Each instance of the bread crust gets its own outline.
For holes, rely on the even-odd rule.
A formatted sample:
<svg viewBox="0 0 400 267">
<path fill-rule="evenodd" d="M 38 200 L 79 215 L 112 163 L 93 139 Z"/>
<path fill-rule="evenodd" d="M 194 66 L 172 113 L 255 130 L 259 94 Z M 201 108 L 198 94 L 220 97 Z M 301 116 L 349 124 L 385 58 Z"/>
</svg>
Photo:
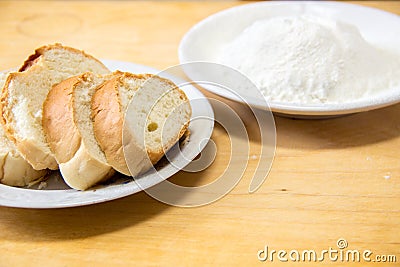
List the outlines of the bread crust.
<svg viewBox="0 0 400 267">
<path fill-rule="evenodd" d="M 49 92 L 43 104 L 43 112 L 42 123 L 45 136 L 47 142 L 58 163 L 64 163 L 70 160 L 75 154 L 80 147 L 81 137 L 76 127 L 75 127 L 72 109 L 73 108 L 72 95 L 73 90 L 76 84 L 80 82 L 81 78 L 80 76 L 75 76 L 65 80 L 62 82 L 53 86 Z"/>
<path fill-rule="evenodd" d="M 45 45 L 35 49 L 34 53 L 27 58 L 24 62 L 22 66 L 19 68 L 18 72 L 24 72 L 36 63 L 37 59 L 47 51 L 49 51 L 53 49 L 62 49 L 75 53 L 80 53 L 86 57 L 91 59 L 95 61 L 100 65 L 101 65 L 106 69 L 107 69 L 105 65 L 100 61 L 94 57 L 86 53 L 82 50 L 66 46 L 64 46 L 60 43 L 54 43 L 56 44 Z"/>
<path fill-rule="evenodd" d="M 117 171 L 126 175 L 129 175 L 129 170 L 127 169 L 123 155 L 122 144 L 122 132 L 123 118 L 121 115 L 121 107 L 119 97 L 119 92 L 117 87 L 118 79 L 120 74 L 118 71 L 111 80 L 105 83 L 97 89 L 92 98 L 92 117 L 95 136 L 101 148 L 104 152 L 108 162 Z"/>
<path fill-rule="evenodd" d="M 1 111 L 1 123 L 3 126 L 4 131 L 7 137 L 14 143 L 16 142 L 16 138 L 14 138 L 14 132 L 12 128 L 7 124 L 7 120 L 12 120 L 12 115 L 9 109 L 7 108 L 8 104 L 8 100 L 9 94 L 7 89 L 9 85 L 11 80 L 13 79 L 14 73 L 9 73 L 3 86 L 1 89 L 0 107 Z"/>
</svg>

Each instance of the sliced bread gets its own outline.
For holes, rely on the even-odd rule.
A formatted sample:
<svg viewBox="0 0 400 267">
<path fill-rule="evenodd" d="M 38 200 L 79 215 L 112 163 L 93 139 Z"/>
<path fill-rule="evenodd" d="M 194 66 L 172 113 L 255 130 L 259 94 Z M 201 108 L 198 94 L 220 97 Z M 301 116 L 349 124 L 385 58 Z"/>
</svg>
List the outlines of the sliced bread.
<svg viewBox="0 0 400 267">
<path fill-rule="evenodd" d="M 116 170 L 126 175 L 135 176 L 147 171 L 152 165 L 159 161 L 164 154 L 180 139 L 188 127 L 191 114 L 191 108 L 188 100 L 183 91 L 170 81 L 151 74 L 138 75 L 127 73 L 120 73 L 112 79 L 102 85 L 95 93 L 92 100 L 92 110 L 95 136 L 109 163 Z M 130 108 L 126 117 L 124 116 L 130 102 Z M 123 134 L 124 123 L 127 123 L 126 130 Z M 124 149 L 128 157 L 124 157 Z"/>
<path fill-rule="evenodd" d="M 99 76 L 92 73 L 85 73 L 80 75 L 69 78 L 54 86 L 49 92 L 43 105 L 43 127 L 46 139 L 59 165 L 60 171 L 66 183 L 74 189 L 84 190 L 111 176 L 114 172 L 111 167 L 107 163 L 105 156 L 95 139 L 91 117 L 91 100 L 96 88 L 112 76 Z"/>
<path fill-rule="evenodd" d="M 0 183 L 12 186 L 25 186 L 32 182 L 33 182 L 42 178 L 48 173 L 44 170 L 34 170 L 30 164 L 20 155 L 15 146 L 7 137 L 4 132 L 3 128 L 0 124 Z M 0 89 L 4 86 L 8 73 L 0 73 Z"/>
<path fill-rule="evenodd" d="M 42 111 L 43 103 L 49 91 L 53 85 L 62 81 L 69 77 L 89 71 L 99 74 L 109 73 L 109 70 L 99 61 L 93 57 L 73 48 L 63 46 L 59 44 L 40 47 L 35 52 L 35 53 L 28 58 L 18 72 L 10 73 L 6 81 L 2 91 L 0 108 L 2 113 L 2 119 L 5 131 L 10 140 L 13 141 L 21 155 L 31 164 L 33 168 L 39 170 L 48 168 L 51 169 L 58 169 L 57 163 L 53 156 L 45 139 L 42 126 Z"/>
</svg>

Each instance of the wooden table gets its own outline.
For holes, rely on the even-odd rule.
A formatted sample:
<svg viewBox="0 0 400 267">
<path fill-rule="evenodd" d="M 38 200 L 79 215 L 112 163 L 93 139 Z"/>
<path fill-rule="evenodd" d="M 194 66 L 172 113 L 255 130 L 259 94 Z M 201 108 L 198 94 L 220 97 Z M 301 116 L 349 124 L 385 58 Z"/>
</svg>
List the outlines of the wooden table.
<svg viewBox="0 0 400 267">
<path fill-rule="evenodd" d="M 397 255 L 397 265 L 400 261 L 400 163 L 399 158 L 400 136 L 400 104 L 379 110 L 335 119 L 307 121 L 275 117 L 277 136 L 276 155 L 269 177 L 255 194 L 248 194 L 248 186 L 257 162 L 257 157 L 251 157 L 245 175 L 233 191 L 215 203 L 197 208 L 177 208 L 160 203 L 143 192 L 111 202 L 84 207 L 53 210 L 32 210 L 1 207 L 0 212 L 0 266 L 136 266 L 143 265 L 166 266 L 224 266 L 274 265 L 291 266 L 291 262 L 270 261 L 260 262 L 256 253 L 267 245 L 271 249 L 288 251 L 313 249 L 317 251 L 337 247 L 336 243 L 339 238 L 347 239 L 348 249 L 371 250 L 376 255 Z M 0 1 L 0 69 L 18 66 L 34 48 L 44 44 L 57 42 L 83 49 L 98 57 L 138 63 L 161 69 L 178 63 L 177 49 L 180 39 L 192 25 L 213 13 L 246 2 L 164 2 L 110 1 Z M 205 171 L 194 174 L 180 172 L 171 179 L 175 183 L 194 186 L 207 183 L 222 173 L 228 163 L 229 151 L 229 139 L 221 127 L 216 127 L 212 137 L 219 150 L 214 164 Z M 400 14 L 400 1 L 361 1 L 357 4 L 375 7 Z M 253 133 L 257 126 L 245 107 L 230 103 L 242 116 L 248 130 Z M 260 144 L 256 134 L 250 134 L 251 151 L 258 151 Z M 309 265 L 319 266 L 333 263 L 327 260 Z M 340 263 L 336 265 L 364 265 L 365 263 Z M 396 262 L 387 265 L 377 262 L 376 266 L 396 266 Z"/>
</svg>

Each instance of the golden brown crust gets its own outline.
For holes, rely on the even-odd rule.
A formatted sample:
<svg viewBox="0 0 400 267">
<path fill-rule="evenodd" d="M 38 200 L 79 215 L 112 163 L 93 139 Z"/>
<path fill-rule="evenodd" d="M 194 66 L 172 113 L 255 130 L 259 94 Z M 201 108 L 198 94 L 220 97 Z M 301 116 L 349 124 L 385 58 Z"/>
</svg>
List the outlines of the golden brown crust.
<svg viewBox="0 0 400 267">
<path fill-rule="evenodd" d="M 96 91 L 92 98 L 92 117 L 95 136 L 107 159 L 108 163 L 120 172 L 126 172 L 124 161 L 122 146 L 122 133 L 123 119 L 120 102 L 119 93 L 117 86 L 119 77 L 122 73 L 116 72 L 114 77 L 100 86 Z"/>
<path fill-rule="evenodd" d="M 38 50 L 35 50 L 35 53 L 29 56 L 28 58 L 19 69 L 18 72 L 23 72 L 30 68 L 32 66 L 36 64 L 39 60 L 42 55 Z"/>
<path fill-rule="evenodd" d="M 72 92 L 77 83 L 79 83 L 81 79 L 81 75 L 69 78 L 54 86 L 49 92 L 43 105 L 43 114 L 42 123 L 45 136 L 50 148 L 58 162 L 59 163 L 63 163 L 70 160 L 79 148 L 81 140 L 81 138 L 75 125 L 73 119 Z"/>
<path fill-rule="evenodd" d="M 81 53 L 86 57 L 91 59 L 94 60 L 105 68 L 106 68 L 103 63 L 94 57 L 88 54 L 87 54 L 82 50 L 81 50 L 66 46 L 64 46 L 60 43 L 54 43 L 56 44 L 46 45 L 35 49 L 35 53 L 29 56 L 27 60 L 25 60 L 24 64 L 20 67 L 19 72 L 21 72 L 25 71 L 35 63 L 39 57 L 45 53 L 47 51 L 54 49 L 64 49 L 68 51 L 70 51 L 74 53 Z"/>
<path fill-rule="evenodd" d="M 4 131 L 6 135 L 11 141 L 15 143 L 16 141 L 13 130 L 6 122 L 8 121 L 12 121 L 12 114 L 8 108 L 7 109 L 8 103 L 8 91 L 7 89 L 12 78 L 15 74 L 14 73 L 10 73 L 7 78 L 1 92 L 0 106 L 1 114 L 1 123 L 3 127 Z"/>
</svg>

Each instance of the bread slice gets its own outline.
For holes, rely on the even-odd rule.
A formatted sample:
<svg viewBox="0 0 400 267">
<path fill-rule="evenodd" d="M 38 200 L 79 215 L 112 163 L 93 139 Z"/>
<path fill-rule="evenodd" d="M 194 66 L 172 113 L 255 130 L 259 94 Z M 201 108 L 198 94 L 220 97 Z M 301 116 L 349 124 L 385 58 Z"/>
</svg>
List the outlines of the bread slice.
<svg viewBox="0 0 400 267">
<path fill-rule="evenodd" d="M 2 126 L 0 124 L 0 183 L 12 186 L 25 186 L 32 182 L 33 182 L 42 178 L 47 174 L 47 171 L 43 170 L 38 171 L 33 169 L 31 165 L 21 157 L 15 146 L 6 136 Z M 0 89 L 4 86 L 8 73 L 0 73 Z"/>
<path fill-rule="evenodd" d="M 57 169 L 58 165 L 51 152 L 45 139 L 42 126 L 42 107 L 47 94 L 53 85 L 62 81 L 69 77 L 89 71 L 100 74 L 109 73 L 109 70 L 99 61 L 93 57 L 73 48 L 63 46 L 59 44 L 40 47 L 35 52 L 35 53 L 28 58 L 18 72 L 10 73 L 3 88 L 1 98 L 1 105 L 2 119 L 5 126 L 5 131 L 10 140 L 16 145 L 19 152 L 36 170 L 47 169 Z"/>
<path fill-rule="evenodd" d="M 98 76 L 92 73 L 85 73 L 80 75 L 69 78 L 54 86 L 49 92 L 43 105 L 43 129 L 48 143 L 59 165 L 60 171 L 66 183 L 74 189 L 84 190 L 111 176 L 114 172 L 107 162 L 104 153 L 100 148 L 95 138 L 93 128 L 93 123 L 91 119 L 91 100 L 96 88 L 110 78 L 110 76 Z"/>
<path fill-rule="evenodd" d="M 92 100 L 92 110 L 95 136 L 109 163 L 114 169 L 126 175 L 136 176 L 148 170 L 154 164 L 177 142 L 187 129 L 191 115 L 191 107 L 185 94 L 171 81 L 149 74 L 138 75 L 127 73 L 120 73 L 112 79 L 102 85 L 95 93 Z M 128 125 L 128 131 L 124 133 L 124 145 L 122 136 L 125 121 Z M 128 105 L 132 101 L 130 113 L 124 118 Z M 124 149 L 131 155 L 125 160 L 124 153 Z"/>
</svg>

